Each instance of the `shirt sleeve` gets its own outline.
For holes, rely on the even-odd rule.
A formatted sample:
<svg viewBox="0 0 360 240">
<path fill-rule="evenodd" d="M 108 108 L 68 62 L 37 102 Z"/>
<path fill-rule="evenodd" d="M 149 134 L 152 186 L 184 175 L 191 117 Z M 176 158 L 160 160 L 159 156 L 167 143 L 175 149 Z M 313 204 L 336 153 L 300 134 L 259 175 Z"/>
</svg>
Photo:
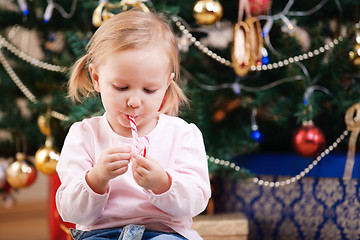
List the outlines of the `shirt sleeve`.
<svg viewBox="0 0 360 240">
<path fill-rule="evenodd" d="M 150 201 L 161 210 L 175 217 L 183 218 L 184 217 L 194 217 L 203 211 L 207 206 L 211 193 L 210 183 L 208 171 L 208 166 L 204 144 L 202 135 L 199 129 L 193 124 L 189 124 L 186 129 L 177 140 L 173 155 L 175 159 L 174 166 L 171 168 L 166 170 L 172 179 L 172 184 L 170 188 L 167 192 L 157 195 L 150 191 L 146 191 L 149 196 Z"/>
<path fill-rule="evenodd" d="M 98 218 L 102 212 L 107 202 L 109 190 L 104 194 L 102 195 L 96 193 L 90 188 L 85 180 L 85 177 L 89 169 L 93 167 L 94 162 L 92 158 L 93 154 L 93 141 L 94 137 L 90 128 L 82 123 L 75 123 L 69 130 L 69 132 L 64 142 L 59 161 L 57 165 L 57 172 L 60 178 L 61 184 L 56 193 L 56 205 L 60 215 L 64 221 L 87 226 L 93 224 Z"/>
</svg>

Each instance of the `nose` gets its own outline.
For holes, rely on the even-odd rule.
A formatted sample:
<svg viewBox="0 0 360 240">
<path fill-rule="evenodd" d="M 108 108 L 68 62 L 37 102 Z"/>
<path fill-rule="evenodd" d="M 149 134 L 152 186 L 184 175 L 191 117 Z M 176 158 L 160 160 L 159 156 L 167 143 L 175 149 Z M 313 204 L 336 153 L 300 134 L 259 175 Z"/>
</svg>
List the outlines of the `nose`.
<svg viewBox="0 0 360 240">
<path fill-rule="evenodd" d="M 127 105 L 129 106 L 127 107 L 135 108 L 139 108 L 141 105 L 141 99 L 138 95 L 134 94 L 132 94 L 128 99 Z"/>
</svg>

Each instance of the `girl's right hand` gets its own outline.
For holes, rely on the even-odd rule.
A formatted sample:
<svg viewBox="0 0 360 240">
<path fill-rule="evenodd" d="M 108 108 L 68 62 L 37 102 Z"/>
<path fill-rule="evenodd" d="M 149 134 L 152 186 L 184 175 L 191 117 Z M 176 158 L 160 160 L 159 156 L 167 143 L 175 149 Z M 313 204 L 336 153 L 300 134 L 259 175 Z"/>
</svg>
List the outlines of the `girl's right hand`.
<svg viewBox="0 0 360 240">
<path fill-rule="evenodd" d="M 86 180 L 88 184 L 93 191 L 100 194 L 104 194 L 108 187 L 109 181 L 114 178 L 125 173 L 128 169 L 128 165 L 130 161 L 131 146 L 125 146 L 119 147 L 109 148 L 103 151 L 100 156 L 94 167 L 90 169 L 86 177 Z"/>
</svg>

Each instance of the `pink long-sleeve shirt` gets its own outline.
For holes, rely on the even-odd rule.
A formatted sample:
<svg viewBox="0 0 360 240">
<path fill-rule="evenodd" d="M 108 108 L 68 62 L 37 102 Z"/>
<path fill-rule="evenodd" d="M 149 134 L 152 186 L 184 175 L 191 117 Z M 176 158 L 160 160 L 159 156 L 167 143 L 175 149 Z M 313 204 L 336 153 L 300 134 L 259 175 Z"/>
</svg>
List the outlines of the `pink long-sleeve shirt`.
<svg viewBox="0 0 360 240">
<path fill-rule="evenodd" d="M 161 114 L 156 128 L 147 136 L 150 142 L 147 154 L 160 163 L 171 177 L 172 181 L 171 187 L 167 192 L 157 195 L 137 185 L 133 178 L 130 163 L 128 171 L 122 175 L 110 180 L 108 191 L 104 194 L 97 194 L 90 188 L 85 180 L 86 172 L 93 167 L 103 150 L 111 147 L 132 144 L 132 139 L 123 137 L 115 133 L 110 126 L 105 115 L 83 120 L 72 125 L 65 140 L 59 161 L 57 165 L 57 170 L 61 183 L 56 195 L 56 204 L 60 215 L 64 221 L 76 224 L 76 228 L 85 231 L 104 228 L 121 227 L 130 224 L 138 224 L 145 225 L 147 229 L 176 232 L 191 240 L 197 240 L 202 239 L 197 232 L 191 229 L 192 218 L 202 212 L 206 207 L 211 194 L 206 155 L 202 135 L 198 128 L 193 124 L 189 124 L 180 118 Z M 140 148 L 143 141 L 140 137 Z"/>
</svg>

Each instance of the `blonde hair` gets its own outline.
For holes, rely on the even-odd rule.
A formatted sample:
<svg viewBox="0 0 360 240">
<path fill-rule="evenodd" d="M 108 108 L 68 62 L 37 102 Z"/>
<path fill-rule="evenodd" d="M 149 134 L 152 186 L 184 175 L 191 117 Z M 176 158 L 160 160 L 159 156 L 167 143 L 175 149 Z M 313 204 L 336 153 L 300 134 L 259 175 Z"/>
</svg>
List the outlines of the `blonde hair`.
<svg viewBox="0 0 360 240">
<path fill-rule="evenodd" d="M 99 66 L 105 57 L 114 52 L 131 49 L 146 47 L 150 45 L 159 45 L 169 58 L 169 77 L 172 71 L 176 75 L 166 91 L 164 100 L 160 112 L 170 115 L 178 115 L 179 107 L 183 104 L 187 104 L 188 100 L 180 87 L 179 68 L 180 69 L 177 42 L 174 33 L 164 18 L 154 13 L 147 13 L 137 10 L 130 10 L 113 16 L 99 27 L 90 40 L 86 48 L 87 53 L 76 61 L 72 69 L 70 79 L 68 85 L 68 95 L 74 100 L 81 101 L 95 92 L 93 85 L 88 73 L 88 67 L 90 63 L 95 67 Z"/>
</svg>

